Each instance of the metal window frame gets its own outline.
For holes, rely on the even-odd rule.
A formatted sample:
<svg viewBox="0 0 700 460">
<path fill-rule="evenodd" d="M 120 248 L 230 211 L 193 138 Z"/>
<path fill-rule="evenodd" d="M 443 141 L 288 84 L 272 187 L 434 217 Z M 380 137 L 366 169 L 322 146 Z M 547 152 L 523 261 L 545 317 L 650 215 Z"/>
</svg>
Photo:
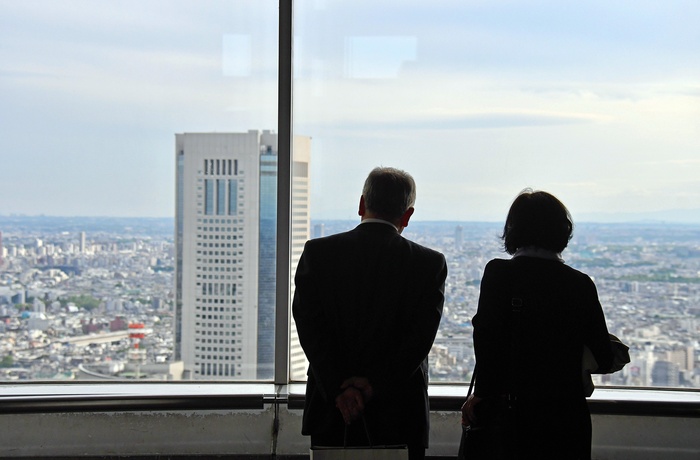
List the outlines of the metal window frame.
<svg viewBox="0 0 700 460">
<path fill-rule="evenodd" d="M 291 238 L 290 224 L 291 214 L 291 187 L 293 134 L 292 129 L 292 83 L 293 73 L 292 60 L 293 38 L 293 0 L 279 0 L 278 81 L 278 163 L 277 186 L 277 219 L 276 290 L 274 383 L 278 385 L 286 385 L 290 379 L 289 365 L 290 359 L 290 322 Z"/>
</svg>

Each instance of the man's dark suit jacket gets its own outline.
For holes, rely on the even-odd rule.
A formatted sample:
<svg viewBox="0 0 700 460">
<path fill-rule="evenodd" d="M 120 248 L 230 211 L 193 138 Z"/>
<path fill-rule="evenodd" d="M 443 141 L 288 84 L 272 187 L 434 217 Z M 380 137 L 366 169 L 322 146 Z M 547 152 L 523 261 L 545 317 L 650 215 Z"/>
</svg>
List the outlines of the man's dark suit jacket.
<svg viewBox="0 0 700 460">
<path fill-rule="evenodd" d="M 335 406 L 335 399 L 343 382 L 352 376 L 367 377 L 375 394 L 365 409 L 365 418 L 374 444 L 422 444 L 427 448 L 429 425 L 429 411 L 427 391 L 428 369 L 427 357 L 439 326 L 444 300 L 444 286 L 447 270 L 444 255 L 405 239 L 390 225 L 380 222 L 362 223 L 351 231 L 307 242 L 296 272 L 293 313 L 301 344 L 310 363 L 308 375 L 302 434 L 313 436 L 344 432 L 344 425 L 341 414 Z"/>
</svg>

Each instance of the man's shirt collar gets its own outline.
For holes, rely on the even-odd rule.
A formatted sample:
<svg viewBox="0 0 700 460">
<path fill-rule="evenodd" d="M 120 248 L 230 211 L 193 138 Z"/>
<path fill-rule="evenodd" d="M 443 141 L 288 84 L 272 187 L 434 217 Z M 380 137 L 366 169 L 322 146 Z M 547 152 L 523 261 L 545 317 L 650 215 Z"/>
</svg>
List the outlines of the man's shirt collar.
<svg viewBox="0 0 700 460">
<path fill-rule="evenodd" d="M 382 219 L 374 218 L 364 218 L 360 223 L 360 224 L 373 223 L 382 223 L 390 226 L 398 232 L 398 228 L 392 223 L 388 221 Z"/>
</svg>

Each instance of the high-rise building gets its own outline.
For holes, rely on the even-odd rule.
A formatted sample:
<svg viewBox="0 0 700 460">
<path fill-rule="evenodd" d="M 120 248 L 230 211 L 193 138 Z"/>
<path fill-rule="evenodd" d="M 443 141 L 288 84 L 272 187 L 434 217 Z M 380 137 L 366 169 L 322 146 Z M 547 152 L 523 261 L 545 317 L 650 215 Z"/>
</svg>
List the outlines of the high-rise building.
<svg viewBox="0 0 700 460">
<path fill-rule="evenodd" d="M 174 359 L 184 363 L 184 378 L 203 379 L 271 379 L 274 361 L 276 248 L 277 135 L 269 131 L 250 131 L 245 133 L 188 133 L 176 135 L 176 307 Z M 310 142 L 309 138 L 299 138 L 295 143 L 294 189 L 304 198 L 303 202 L 292 201 L 306 217 L 306 225 L 293 221 L 292 242 L 309 239 L 308 206 L 308 165 Z M 305 174 L 303 183 L 296 179 L 297 172 Z"/>
<path fill-rule="evenodd" d="M 259 245 L 258 314 L 257 376 L 259 380 L 269 379 L 273 377 L 275 335 L 276 279 L 276 233 L 277 211 L 277 146 L 275 141 L 275 146 L 268 144 L 262 144 L 260 150 L 260 218 Z"/>
<path fill-rule="evenodd" d="M 681 370 L 693 372 L 695 368 L 695 351 L 692 342 L 682 345 L 674 346 L 666 352 L 667 357 L 667 361 L 677 364 Z"/>
<path fill-rule="evenodd" d="M 319 223 L 314 225 L 313 239 L 314 238 L 320 238 L 325 236 L 325 224 L 321 223 Z"/>
<path fill-rule="evenodd" d="M 454 240 L 455 246 L 455 250 L 460 250 L 463 244 L 464 236 L 464 230 L 463 226 L 459 225 L 455 228 L 455 235 Z"/>
<path fill-rule="evenodd" d="M 680 377 L 679 366 L 675 363 L 663 360 L 658 360 L 653 364 L 652 371 L 652 377 L 651 386 L 677 387 L 679 384 Z"/>
<path fill-rule="evenodd" d="M 291 264 L 290 277 L 293 278 L 306 241 L 310 238 L 310 177 L 309 173 L 311 142 L 311 138 L 307 137 L 296 136 L 294 138 L 293 153 L 291 208 L 291 225 L 290 260 Z M 299 341 L 293 317 L 291 323 L 290 346 L 290 374 L 293 379 L 305 379 L 308 366 L 308 362 Z M 290 278 L 291 287 L 291 298 L 294 294 L 294 285 Z"/>
</svg>

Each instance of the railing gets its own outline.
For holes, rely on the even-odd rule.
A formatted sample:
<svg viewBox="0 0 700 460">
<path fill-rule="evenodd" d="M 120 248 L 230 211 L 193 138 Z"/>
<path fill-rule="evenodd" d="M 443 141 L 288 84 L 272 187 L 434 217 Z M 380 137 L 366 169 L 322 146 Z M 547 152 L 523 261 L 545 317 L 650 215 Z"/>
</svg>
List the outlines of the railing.
<svg viewBox="0 0 700 460">
<path fill-rule="evenodd" d="M 87 383 L 78 382 L 62 384 L 0 384 L 0 458 L 31 458 L 129 456 L 161 458 L 225 455 L 234 458 L 302 458 L 308 453 L 308 438 L 301 436 L 300 431 L 304 384 L 281 385 L 252 383 Z M 594 459 L 698 459 L 700 453 L 700 391 L 667 389 L 599 388 L 589 400 L 594 426 Z M 456 453 L 459 436 L 459 411 L 466 387 L 433 385 L 430 389 L 431 401 L 431 447 L 428 452 L 430 458 L 448 458 Z"/>
</svg>

